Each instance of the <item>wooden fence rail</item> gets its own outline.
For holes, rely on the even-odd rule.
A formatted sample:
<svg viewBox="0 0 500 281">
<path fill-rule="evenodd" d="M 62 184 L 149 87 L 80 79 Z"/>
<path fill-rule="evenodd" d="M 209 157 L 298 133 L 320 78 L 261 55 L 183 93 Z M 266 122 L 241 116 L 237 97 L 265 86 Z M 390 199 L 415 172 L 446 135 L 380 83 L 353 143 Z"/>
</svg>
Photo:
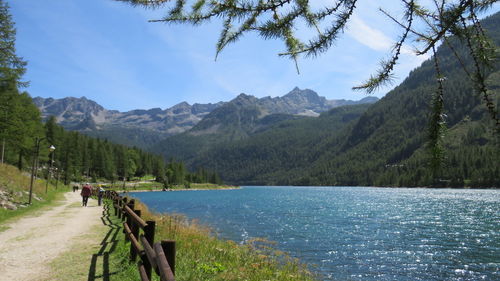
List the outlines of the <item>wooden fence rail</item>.
<svg viewBox="0 0 500 281">
<path fill-rule="evenodd" d="M 112 200 L 116 216 L 123 221 L 123 226 L 126 240 L 130 242 L 130 261 L 135 262 L 139 256 L 138 266 L 138 270 L 142 281 L 150 281 L 152 276 L 152 271 L 159 275 L 161 281 L 175 281 L 175 241 L 171 240 L 164 240 L 154 243 L 155 228 L 156 224 L 155 221 L 144 221 L 141 217 L 140 210 L 134 210 L 135 204 L 134 199 L 128 200 L 128 198 L 120 196 L 116 191 L 106 191 L 104 197 L 105 198 Z"/>
</svg>

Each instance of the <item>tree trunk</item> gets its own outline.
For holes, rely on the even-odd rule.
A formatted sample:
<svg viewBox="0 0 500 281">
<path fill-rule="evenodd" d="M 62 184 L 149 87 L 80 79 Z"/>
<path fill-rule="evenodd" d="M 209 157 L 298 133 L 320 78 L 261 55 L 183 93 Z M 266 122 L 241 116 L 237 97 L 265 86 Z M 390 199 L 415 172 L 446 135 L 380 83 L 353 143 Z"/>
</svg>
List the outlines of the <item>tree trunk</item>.
<svg viewBox="0 0 500 281">
<path fill-rule="evenodd" d="M 17 166 L 19 170 L 22 170 L 23 168 L 23 163 L 24 165 L 23 158 L 24 154 L 23 151 L 24 153 L 23 149 L 20 149 L 19 152 L 19 156 Z"/>
<path fill-rule="evenodd" d="M 1 160 L 1 164 L 5 163 L 4 162 L 5 145 L 5 138 L 3 138 L 2 141 L 2 145 Z"/>
</svg>

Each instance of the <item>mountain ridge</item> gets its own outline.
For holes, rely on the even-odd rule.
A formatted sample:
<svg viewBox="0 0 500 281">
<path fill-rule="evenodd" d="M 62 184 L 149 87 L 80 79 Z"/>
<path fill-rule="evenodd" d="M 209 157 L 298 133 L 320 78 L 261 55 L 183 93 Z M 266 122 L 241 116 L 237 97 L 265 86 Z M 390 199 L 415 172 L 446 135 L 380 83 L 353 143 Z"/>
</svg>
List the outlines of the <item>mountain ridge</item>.
<svg viewBox="0 0 500 281">
<path fill-rule="evenodd" d="M 359 101 L 343 100 L 329 100 L 308 89 L 302 90 L 297 87 L 282 97 L 270 97 L 258 98 L 252 95 L 242 93 L 229 102 L 223 102 L 203 104 L 197 103 L 191 105 L 185 101 L 165 109 L 158 108 L 144 109 L 136 109 L 124 112 L 109 110 L 100 105 L 96 102 L 85 97 L 78 98 L 70 97 L 59 99 L 35 97 L 33 101 L 42 113 L 42 118 L 46 119 L 50 116 L 55 116 L 58 124 L 62 125 L 66 129 L 79 131 L 95 137 L 107 138 L 118 143 L 145 148 L 162 139 L 185 132 L 193 128 L 212 112 L 224 105 L 231 104 L 252 106 L 252 104 L 263 109 L 260 115 L 265 116 L 272 114 L 287 114 L 309 116 L 319 116 L 320 113 L 337 106 L 345 104 L 371 103 L 377 101 L 377 97 L 368 97 Z M 143 134 L 145 138 L 137 137 L 137 133 Z"/>
</svg>

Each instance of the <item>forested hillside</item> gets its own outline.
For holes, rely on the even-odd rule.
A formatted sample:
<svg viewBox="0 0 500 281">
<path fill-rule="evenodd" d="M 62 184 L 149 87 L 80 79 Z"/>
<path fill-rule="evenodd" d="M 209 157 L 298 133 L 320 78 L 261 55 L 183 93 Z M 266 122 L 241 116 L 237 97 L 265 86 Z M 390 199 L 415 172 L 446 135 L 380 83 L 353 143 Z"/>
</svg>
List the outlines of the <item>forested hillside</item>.
<svg viewBox="0 0 500 281">
<path fill-rule="evenodd" d="M 437 54 L 445 80 L 444 85 L 446 124 L 449 130 L 445 137 L 445 157 L 442 171 L 435 172 L 429 169 L 429 155 L 425 148 L 428 138 L 428 128 L 431 96 L 437 89 L 435 68 L 431 60 L 425 62 L 411 73 L 407 79 L 366 112 L 348 134 L 340 151 L 327 153 L 309 169 L 307 177 L 313 182 L 352 185 L 384 185 L 407 186 L 447 185 L 458 186 L 468 185 L 475 186 L 500 186 L 500 156 L 499 135 L 495 131 L 495 122 L 491 119 L 481 98 L 475 95 L 472 83 L 448 46 L 443 46 L 438 49 Z M 482 24 L 493 40 L 496 46 L 500 46 L 500 13 L 484 20 Z M 500 65 L 497 61 L 492 70 L 488 72 L 489 88 L 496 93 L 491 92 L 491 97 L 496 97 L 496 105 L 498 109 L 498 77 Z M 469 54 L 454 41 L 455 50 L 464 58 L 463 62 L 470 70 L 472 63 Z"/>
<path fill-rule="evenodd" d="M 171 157 L 185 161 L 197 156 L 204 151 L 210 149 L 219 144 L 223 144 L 241 140 L 247 138 L 257 132 L 271 126 L 276 123 L 284 120 L 305 118 L 300 116 L 285 114 L 273 114 L 260 118 L 265 114 L 263 109 L 256 104 L 257 99 L 252 96 L 241 94 L 237 98 L 213 111 L 190 130 L 186 132 L 166 139 L 153 147 L 152 151 L 160 153 L 169 158 Z"/>
<path fill-rule="evenodd" d="M 317 160 L 331 145 L 330 141 L 336 141 L 339 135 L 366 111 L 371 106 L 368 104 L 339 107 L 323 113 L 318 117 L 304 117 L 300 119 L 276 119 L 276 122 L 265 129 L 257 132 L 249 137 L 230 142 L 222 142 L 205 151 L 201 150 L 191 158 L 186 159 L 188 165 L 199 165 L 211 167 L 221 172 L 225 181 L 249 184 L 281 184 L 280 178 L 287 178 L 291 175 L 303 175 L 307 166 Z"/>
<path fill-rule="evenodd" d="M 285 121 L 308 119 L 312 116 L 316 117 L 327 110 L 345 105 L 372 104 L 379 99 L 374 97 L 367 97 L 358 101 L 342 100 L 328 100 L 311 90 L 296 88 L 284 96 L 273 98 L 267 97 L 259 99 L 251 95 L 241 94 L 234 99 L 214 110 L 187 132 L 167 138 L 151 148 L 154 152 L 162 154 L 167 158 L 174 158 L 193 163 L 200 161 L 205 153 L 220 146 L 224 147 L 229 144 L 232 148 L 239 142 L 258 135 L 263 132 L 276 129 L 275 125 Z M 304 126 L 299 121 L 296 126 Z M 209 153 L 215 154 L 218 159 L 218 153 Z"/>
<path fill-rule="evenodd" d="M 436 72 L 433 61 L 429 60 L 413 71 L 405 81 L 364 112 L 352 115 L 355 121 L 341 126 L 333 123 L 343 119 L 341 113 L 335 110 L 317 119 L 295 120 L 279 123 L 265 131 L 234 141 L 226 142 L 210 149 L 198 146 L 198 154 L 183 154 L 190 166 L 204 165 L 218 170 L 226 181 L 240 184 L 355 185 L 410 186 L 470 186 L 483 187 L 500 186 L 500 150 L 498 133 L 482 99 L 474 93 L 473 85 L 462 65 L 469 69 L 473 67 L 469 53 L 457 43 L 457 38 L 449 38 L 454 50 L 442 45 L 437 52 L 442 74 L 446 77 L 444 84 L 444 108 L 446 125 L 449 129 L 444 138 L 445 158 L 441 171 L 431 170 L 429 164 L 429 152 L 427 148 L 432 96 L 436 91 Z M 498 111 L 500 67 L 497 60 L 487 72 L 490 97 L 495 98 Z M 496 45 L 500 47 L 500 13 L 483 20 L 483 26 Z M 179 141 L 175 149 L 182 150 L 185 144 L 192 145 L 189 149 L 195 149 L 198 144 Z M 461 62 L 454 57 L 455 52 L 462 58 Z"/>
</svg>

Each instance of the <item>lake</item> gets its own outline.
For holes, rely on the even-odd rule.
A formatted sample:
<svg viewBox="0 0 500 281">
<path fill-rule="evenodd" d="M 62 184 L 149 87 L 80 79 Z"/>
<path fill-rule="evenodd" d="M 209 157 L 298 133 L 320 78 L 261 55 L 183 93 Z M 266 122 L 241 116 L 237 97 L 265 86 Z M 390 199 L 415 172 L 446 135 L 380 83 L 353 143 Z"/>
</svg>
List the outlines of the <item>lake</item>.
<svg viewBox="0 0 500 281">
<path fill-rule="evenodd" d="M 187 191 L 130 193 L 155 211 L 182 213 L 212 227 L 220 237 L 240 242 L 256 237 L 261 237 L 277 242 L 275 247 L 297 257 L 324 280 L 500 280 L 500 190 L 488 190 L 400 188 L 342 187 L 244 187 L 237 190 Z"/>
</svg>

